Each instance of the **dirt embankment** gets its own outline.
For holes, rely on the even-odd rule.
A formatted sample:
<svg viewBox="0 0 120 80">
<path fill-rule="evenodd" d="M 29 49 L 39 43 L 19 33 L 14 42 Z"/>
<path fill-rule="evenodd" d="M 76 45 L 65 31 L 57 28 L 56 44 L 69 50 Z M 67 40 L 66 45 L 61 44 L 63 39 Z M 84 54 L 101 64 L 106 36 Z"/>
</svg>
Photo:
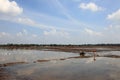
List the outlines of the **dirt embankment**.
<svg viewBox="0 0 120 80">
<path fill-rule="evenodd" d="M 8 63 L 0 64 L 0 67 L 4 67 L 11 66 L 19 64 L 27 64 L 27 62 L 12 62 Z"/>
<path fill-rule="evenodd" d="M 55 47 L 56 46 L 50 47 L 48 45 L 48 48 L 47 46 L 45 50 L 51 50 L 49 51 L 53 50 L 51 51 L 56 51 L 69 52 L 78 53 L 82 51 L 87 52 L 92 52 L 96 51 L 94 52 L 107 51 L 120 51 L 120 46 L 62 46 L 64 47 L 59 46 Z"/>
<path fill-rule="evenodd" d="M 120 46 L 72 46 L 74 45 L 68 46 L 70 45 L 64 46 L 46 46 L 48 45 L 44 46 L 19 46 L 21 45 L 17 46 L 13 45 L 11 46 L 0 46 L 1 49 L 29 49 L 42 50 L 58 51 L 66 52 L 70 52 L 79 53 L 81 51 L 90 52 L 97 51 L 95 52 L 104 51 L 120 51 Z"/>
</svg>

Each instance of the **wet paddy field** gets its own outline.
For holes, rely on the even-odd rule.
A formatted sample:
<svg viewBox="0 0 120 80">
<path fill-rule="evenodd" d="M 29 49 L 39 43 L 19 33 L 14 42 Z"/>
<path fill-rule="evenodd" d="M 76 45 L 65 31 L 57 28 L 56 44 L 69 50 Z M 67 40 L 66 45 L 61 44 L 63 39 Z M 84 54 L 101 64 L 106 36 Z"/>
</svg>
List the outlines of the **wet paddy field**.
<svg viewBox="0 0 120 80">
<path fill-rule="evenodd" d="M 0 80 L 119 80 L 120 78 L 120 52 L 118 49 L 110 48 L 96 48 L 95 56 L 94 57 L 94 52 L 92 52 L 94 48 L 90 48 L 88 47 L 86 48 L 77 48 L 58 48 L 35 50 L 37 49 L 0 49 Z M 82 51 L 84 50 L 86 55 L 82 56 L 79 54 L 82 49 Z M 95 57 L 95 61 L 94 59 Z"/>
</svg>

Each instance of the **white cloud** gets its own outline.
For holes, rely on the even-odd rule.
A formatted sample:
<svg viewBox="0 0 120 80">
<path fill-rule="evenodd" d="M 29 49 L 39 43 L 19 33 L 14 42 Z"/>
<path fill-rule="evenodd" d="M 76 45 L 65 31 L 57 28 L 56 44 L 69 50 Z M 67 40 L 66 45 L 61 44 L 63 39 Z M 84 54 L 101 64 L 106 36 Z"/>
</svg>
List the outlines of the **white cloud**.
<svg viewBox="0 0 120 80">
<path fill-rule="evenodd" d="M 102 39 L 103 43 L 120 43 L 120 36 L 119 38 L 120 30 L 120 25 L 114 25 L 116 24 L 112 25 L 111 25 L 105 28 L 102 32 L 102 34 L 105 36 L 102 36 Z"/>
<path fill-rule="evenodd" d="M 22 32 L 18 32 L 16 35 L 19 37 L 23 35 Z"/>
<path fill-rule="evenodd" d="M 23 8 L 19 7 L 17 3 L 15 1 L 5 0 L 0 0 L 0 20 L 3 20 L 12 22 L 21 24 L 30 26 L 39 28 L 43 29 L 47 29 L 52 27 L 50 26 L 45 25 L 37 23 L 35 23 L 37 22 L 27 17 L 23 17 L 22 15 L 19 16 L 20 13 L 21 15 L 23 11 Z M 17 34 L 20 35 L 21 35 L 21 33 Z"/>
<path fill-rule="evenodd" d="M 52 29 L 48 31 L 44 31 L 44 35 L 49 36 L 57 36 L 68 37 L 69 35 L 69 33 L 64 31 L 57 30 L 54 28 L 52 28 Z"/>
<path fill-rule="evenodd" d="M 106 39 L 107 37 L 106 41 L 107 40 L 114 43 L 119 43 L 120 41 L 119 35 L 120 33 L 120 9 L 116 11 L 111 14 L 110 13 L 107 17 L 107 19 L 111 21 L 111 22 L 110 26 L 106 27 L 105 30 L 104 34 L 106 34 Z"/>
<path fill-rule="evenodd" d="M 39 37 L 35 34 L 32 34 L 32 37 L 37 38 L 35 37 Z"/>
<path fill-rule="evenodd" d="M 29 33 L 26 29 L 24 29 L 20 32 L 16 33 L 16 36 L 19 37 L 29 37 L 27 36 L 31 37 L 35 37 L 34 38 L 38 37 L 38 35 Z"/>
<path fill-rule="evenodd" d="M 85 28 L 85 32 L 90 35 L 93 36 L 102 36 L 102 33 L 91 30 L 92 29 Z"/>
<path fill-rule="evenodd" d="M 1 32 L 0 35 L 0 39 L 1 37 L 10 36 L 10 34 L 5 32 Z"/>
<path fill-rule="evenodd" d="M 14 22 L 26 25 L 33 27 L 36 27 L 42 29 L 49 29 L 53 27 L 54 26 L 50 26 L 38 23 L 35 21 L 29 18 L 25 17 L 18 17 L 20 18 L 15 18 L 11 21 Z"/>
<path fill-rule="evenodd" d="M 18 5 L 15 1 L 4 0 L 0 0 L 0 13 L 6 15 L 4 14 L 15 16 L 21 14 L 23 11 L 24 10 L 20 7 Z"/>
<path fill-rule="evenodd" d="M 28 18 L 24 18 L 20 17 L 21 18 L 17 18 L 16 22 L 18 23 L 30 25 L 35 25 L 35 22 L 32 20 Z"/>
<path fill-rule="evenodd" d="M 108 19 L 113 21 L 117 21 L 118 22 L 119 21 L 120 23 L 120 8 L 118 11 L 114 12 L 113 13 L 108 15 L 107 18 Z"/>
<path fill-rule="evenodd" d="M 25 36 L 29 35 L 28 34 L 28 31 L 25 29 L 21 30 L 23 31 L 17 33 L 16 36 L 20 37 Z"/>
<path fill-rule="evenodd" d="M 119 30 L 120 29 L 120 25 L 111 25 L 107 27 L 106 26 L 105 30 L 113 30 L 111 31 Z"/>
<path fill-rule="evenodd" d="M 13 43 L 17 44 L 21 43 L 25 44 L 23 43 L 29 43 L 27 44 L 31 43 L 35 43 L 42 42 L 40 36 L 38 38 L 38 35 L 32 33 L 28 33 L 28 31 L 24 29 L 22 31 L 14 34 L 4 32 L 0 32 L 0 44 Z M 26 34 L 27 31 L 27 36 Z"/>
<path fill-rule="evenodd" d="M 82 3 L 79 5 L 79 9 L 80 8 L 84 10 L 90 10 L 94 12 L 103 10 L 103 8 L 99 6 L 98 7 L 95 3 L 89 2 L 91 3 Z"/>
<path fill-rule="evenodd" d="M 5 15 L 4 16 L 0 14 L 0 19 L 3 20 L 12 22 L 21 24 L 26 25 L 33 27 L 35 27 L 45 30 L 51 29 L 52 27 L 57 28 L 55 29 L 62 31 L 60 30 L 71 31 L 76 31 L 77 30 L 78 32 L 78 29 L 73 29 L 75 30 L 68 28 L 70 29 L 64 27 L 71 25 L 70 26 L 72 25 L 73 26 L 80 26 L 84 27 L 85 26 L 86 28 L 87 25 L 83 23 L 82 23 L 79 21 L 78 21 L 75 19 L 70 15 L 68 10 L 61 4 L 59 0 L 55 0 L 54 2 L 56 5 L 56 6 L 60 7 L 57 9 L 59 9 L 63 12 L 66 17 L 68 17 L 69 20 L 58 18 L 57 17 L 57 21 L 53 16 L 49 17 L 50 19 L 47 18 L 46 20 L 46 17 L 43 17 L 42 20 L 40 16 L 40 19 L 43 21 L 47 21 L 48 23 L 48 25 L 39 23 L 27 17 L 23 17 L 23 15 L 17 16 L 9 16 L 9 13 Z M 23 8 L 21 8 L 17 5 L 18 4 L 14 1 L 11 1 L 11 2 L 8 0 L 4 0 L 7 2 L 11 3 L 12 2 L 16 3 L 17 7 L 18 7 L 21 9 Z M 59 22 L 60 23 L 61 21 L 61 24 L 58 25 L 57 23 Z M 54 26 L 49 26 L 49 25 L 53 25 Z M 52 23 L 57 22 L 54 24 Z M 3 0 L 1 1 L 5 2 Z M 30 13 L 32 13 L 31 11 Z M 34 15 L 36 15 L 35 13 Z M 72 20 L 72 24 L 71 22 Z"/>
<path fill-rule="evenodd" d="M 25 17 L 16 17 L 18 16 L 14 17 L 6 16 L 7 17 L 3 16 L 1 17 L 0 18 L 2 20 L 3 20 L 17 23 L 30 26 L 33 27 L 39 28 L 45 30 L 52 29 L 50 28 L 55 28 L 61 30 L 65 30 L 70 31 L 70 29 L 62 28 L 58 28 L 60 27 L 46 25 L 38 23 L 35 21 L 29 18 Z M 73 24 L 71 24 L 68 22 L 71 26 Z M 52 16 L 51 18 L 53 18 Z M 61 21 L 63 21 L 62 19 Z M 72 29 L 71 31 L 73 31 Z M 12 18 L 12 19 L 11 20 L 11 18 Z M 50 18 L 50 20 L 51 20 L 51 19 Z M 59 22 L 60 22 L 60 21 L 59 20 Z M 67 23 L 67 22 L 66 21 L 66 23 Z"/>
<path fill-rule="evenodd" d="M 25 29 L 23 29 L 23 32 L 26 36 L 28 33 L 29 32 Z"/>
</svg>

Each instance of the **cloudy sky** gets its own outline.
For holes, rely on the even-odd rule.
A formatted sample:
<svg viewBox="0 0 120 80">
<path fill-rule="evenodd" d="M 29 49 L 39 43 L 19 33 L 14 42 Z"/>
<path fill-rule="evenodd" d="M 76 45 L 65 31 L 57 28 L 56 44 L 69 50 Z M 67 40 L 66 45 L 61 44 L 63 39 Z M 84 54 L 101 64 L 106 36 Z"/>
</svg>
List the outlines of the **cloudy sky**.
<svg viewBox="0 0 120 80">
<path fill-rule="evenodd" d="M 88 44 L 105 43 L 120 43 L 120 36 L 119 38 L 120 32 L 120 0 L 0 0 L 0 44 L 15 43 L 21 43 L 32 44 L 30 43 L 37 44 L 85 44 L 90 43 Z"/>
</svg>

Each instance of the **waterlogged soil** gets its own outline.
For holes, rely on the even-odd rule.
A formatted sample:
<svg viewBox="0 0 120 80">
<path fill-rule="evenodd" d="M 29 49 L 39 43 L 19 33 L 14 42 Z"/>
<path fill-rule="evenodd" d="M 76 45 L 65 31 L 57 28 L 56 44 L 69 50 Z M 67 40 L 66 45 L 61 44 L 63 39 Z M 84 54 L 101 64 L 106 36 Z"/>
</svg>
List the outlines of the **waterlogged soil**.
<svg viewBox="0 0 120 80">
<path fill-rule="evenodd" d="M 103 48 L 99 48 L 99 51 L 98 51 L 94 53 L 91 51 L 95 49 L 93 49 L 89 48 L 89 51 L 85 51 L 86 55 L 82 56 L 78 53 L 81 51 L 78 52 L 72 50 L 66 51 L 60 49 L 52 50 L 54 49 L 34 50 L 16 49 L 9 50 L 5 49 L 0 49 L 0 80 L 119 80 L 120 78 L 120 55 L 120 51 L 114 50 L 109 50 L 107 47 L 107 50 Z M 84 50 L 80 50 L 82 51 Z"/>
</svg>

